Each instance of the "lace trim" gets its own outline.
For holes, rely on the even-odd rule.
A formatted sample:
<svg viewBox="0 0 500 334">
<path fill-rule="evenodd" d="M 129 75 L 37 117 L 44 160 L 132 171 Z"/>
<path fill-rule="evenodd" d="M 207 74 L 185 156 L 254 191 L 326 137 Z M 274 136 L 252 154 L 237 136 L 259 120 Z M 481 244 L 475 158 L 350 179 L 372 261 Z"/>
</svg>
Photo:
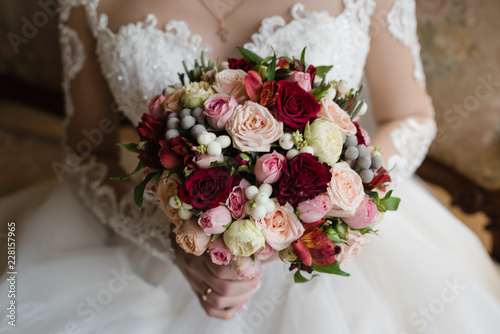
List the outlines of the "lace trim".
<svg viewBox="0 0 500 334">
<path fill-rule="evenodd" d="M 65 107 L 67 118 L 73 117 L 74 112 L 74 107 L 70 92 L 70 83 L 82 69 L 86 58 L 83 43 L 80 39 L 77 32 L 71 28 L 61 23 L 60 24 L 60 35 L 61 57 L 63 68 L 63 74 L 62 87 L 65 97 Z"/>
<path fill-rule="evenodd" d="M 387 13 L 388 30 L 394 38 L 403 43 L 406 47 L 410 48 L 414 63 L 414 69 L 413 74 L 415 78 L 424 89 L 426 85 L 424 72 L 420 54 L 421 49 L 417 34 L 417 30 L 416 7 L 415 0 L 396 0 L 388 14 Z"/>
<path fill-rule="evenodd" d="M 147 101 L 155 94 L 162 91 L 167 85 L 177 82 L 177 72 L 183 72 L 181 60 L 185 60 L 190 67 L 202 51 L 211 52 L 210 48 L 202 45 L 202 41 L 200 35 L 192 35 L 186 23 L 182 21 L 171 20 L 165 26 L 163 30 L 157 28 L 158 21 L 155 15 L 149 14 L 145 20 L 122 26 L 116 34 L 109 29 L 107 15 L 101 14 L 98 24 L 97 52 L 102 70 L 121 111 L 136 125 L 139 121 L 141 115 L 147 111 Z M 173 64 L 171 59 L 180 59 L 178 64 Z M 160 57 L 165 53 L 169 57 Z M 108 57 L 111 53 L 115 57 Z M 158 55 L 156 58 L 150 55 Z"/>
<path fill-rule="evenodd" d="M 369 30 L 371 18 L 376 6 L 374 0 L 344 0 L 344 10 L 336 16 L 332 16 L 326 11 L 306 11 L 304 5 L 297 3 L 291 9 L 292 20 L 288 24 L 282 16 L 275 16 L 266 18 L 262 21 L 258 32 L 251 36 L 251 41 L 243 46 L 262 56 L 267 56 L 272 52 L 270 47 L 274 47 L 277 53 L 290 56 L 299 55 L 305 45 L 308 49 L 308 61 L 317 64 L 335 64 L 334 68 L 327 74 L 329 80 L 342 78 L 348 80 L 353 87 L 359 85 L 363 74 L 363 67 L 359 64 L 364 64 L 369 50 L 370 40 Z M 335 47 L 326 48 L 325 45 L 335 45 Z"/>
<path fill-rule="evenodd" d="M 406 119 L 396 128 L 391 131 L 390 136 L 392 143 L 395 148 L 397 153 L 388 158 L 388 165 L 391 170 L 390 174 L 393 181 L 393 188 L 411 176 L 417 169 L 421 165 L 436 134 L 436 124 L 434 118 L 429 118 L 423 123 L 419 123 L 412 117 Z"/>
<path fill-rule="evenodd" d="M 73 169 L 70 176 L 74 187 L 85 204 L 95 215 L 101 223 L 111 228 L 119 235 L 143 248 L 149 253 L 164 261 L 174 258 L 174 252 L 169 238 L 170 230 L 170 223 L 156 201 L 145 200 L 143 208 L 139 211 L 134 202 L 132 192 L 124 195 L 121 201 L 118 201 L 114 188 L 104 183 L 108 176 L 108 169 L 106 164 L 97 162 L 95 156 L 85 162 L 77 164 Z M 74 164 L 75 159 L 69 151 L 66 156 L 68 165 Z"/>
</svg>

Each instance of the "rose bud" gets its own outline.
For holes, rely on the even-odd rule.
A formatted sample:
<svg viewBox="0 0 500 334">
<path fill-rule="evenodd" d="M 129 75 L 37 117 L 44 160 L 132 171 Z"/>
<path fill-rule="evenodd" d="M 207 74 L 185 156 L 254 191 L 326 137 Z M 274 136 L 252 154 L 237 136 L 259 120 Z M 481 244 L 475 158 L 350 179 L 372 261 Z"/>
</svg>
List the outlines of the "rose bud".
<svg viewBox="0 0 500 334">
<path fill-rule="evenodd" d="M 213 242 L 209 244 L 208 249 L 211 259 L 214 264 L 221 265 L 228 265 L 233 257 L 233 255 L 227 247 L 224 242 L 222 237 L 217 237 Z"/>
<path fill-rule="evenodd" d="M 198 223 L 202 228 L 207 235 L 218 234 L 222 233 L 226 230 L 226 226 L 231 223 L 232 219 L 231 212 L 224 206 L 223 205 L 210 209 L 204 212 L 200 215 L 198 219 Z"/>
<path fill-rule="evenodd" d="M 283 167 L 287 160 L 282 154 L 273 151 L 273 153 L 262 155 L 257 161 L 255 167 L 255 174 L 258 181 L 265 183 L 271 184 L 277 182 L 283 174 Z"/>
<path fill-rule="evenodd" d="M 242 166 L 247 166 L 251 163 L 251 159 L 248 155 L 244 153 L 241 153 L 235 157 L 232 162 L 233 167 L 237 169 Z"/>
</svg>

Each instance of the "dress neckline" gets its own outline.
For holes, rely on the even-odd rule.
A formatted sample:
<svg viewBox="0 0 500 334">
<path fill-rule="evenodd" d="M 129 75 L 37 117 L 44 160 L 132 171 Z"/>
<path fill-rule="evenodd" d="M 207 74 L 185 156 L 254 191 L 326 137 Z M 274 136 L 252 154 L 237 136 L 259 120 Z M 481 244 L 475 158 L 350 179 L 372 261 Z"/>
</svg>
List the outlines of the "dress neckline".
<svg viewBox="0 0 500 334">
<path fill-rule="evenodd" d="M 165 35 L 179 33 L 176 28 L 180 25 L 186 28 L 185 38 L 188 39 L 190 38 L 197 41 L 197 43 L 202 44 L 203 40 L 202 36 L 198 34 L 191 34 L 188 23 L 183 20 L 178 20 L 172 19 L 167 21 L 162 27 L 158 25 L 159 20 L 155 14 L 150 13 L 143 19 L 120 26 L 116 32 L 111 30 L 108 26 L 108 17 L 106 13 L 97 14 L 98 2 L 94 8 L 98 26 L 98 31 L 104 31 L 109 37 L 115 37 L 120 35 L 131 29 L 152 29 Z M 282 15 L 275 15 L 267 17 L 261 20 L 258 30 L 251 35 L 251 39 L 261 34 L 265 27 L 267 22 L 272 21 L 278 21 L 283 23 L 276 27 L 276 30 L 285 28 L 293 24 L 298 21 L 312 17 L 325 17 L 331 20 L 339 20 L 348 14 L 350 0 L 342 0 L 343 4 L 342 10 L 337 15 L 331 15 L 327 10 L 306 10 L 302 3 L 297 2 L 291 6 L 290 11 L 292 18 L 287 22 Z M 205 44 L 202 47 L 206 50 L 212 51 L 211 45 Z M 244 44 L 252 43 L 249 41 Z"/>
</svg>

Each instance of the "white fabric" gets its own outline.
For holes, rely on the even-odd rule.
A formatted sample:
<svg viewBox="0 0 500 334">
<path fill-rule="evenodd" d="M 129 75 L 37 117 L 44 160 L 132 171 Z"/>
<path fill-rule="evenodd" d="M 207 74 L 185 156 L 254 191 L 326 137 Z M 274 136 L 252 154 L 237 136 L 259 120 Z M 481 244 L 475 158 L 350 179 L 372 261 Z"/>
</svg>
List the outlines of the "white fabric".
<svg viewBox="0 0 500 334">
<path fill-rule="evenodd" d="M 223 321 L 207 317 L 180 271 L 170 263 L 154 260 L 149 253 L 122 239 L 109 237 L 109 233 L 75 194 L 68 183 L 51 183 L 26 190 L 0 202 L 1 221 L 13 218 L 23 222 L 24 229 L 18 234 L 18 316 L 16 329 L 8 326 L 6 317 L 1 318 L 0 333 L 99 333 L 342 333 L 497 333 L 500 323 L 500 278 L 478 239 L 429 195 L 417 181 L 410 179 L 396 193 L 404 199 L 399 212 L 386 214 L 379 238 L 375 237 L 358 258 L 344 269 L 352 274 L 350 278 L 322 275 L 308 284 L 294 285 L 286 267 L 280 262 L 268 263 L 261 287 L 248 305 L 248 310 L 235 320 Z M 163 31 L 155 27 L 156 19 L 151 15 L 143 22 L 123 26 L 115 35 L 108 29 L 105 15 L 96 16 L 97 1 L 62 1 L 61 19 L 67 18 L 72 6 L 85 5 L 92 30 L 97 40 L 97 52 L 102 69 L 120 109 L 135 123 L 146 109 L 145 101 L 175 79 L 176 73 L 182 71 L 181 59 L 193 60 L 203 48 L 200 37 L 191 36 L 186 23 L 172 20 Z M 304 45 L 308 45 L 308 59 L 315 64 L 336 64 L 331 76 L 350 79 L 352 85 L 359 84 L 369 47 L 368 29 L 375 2 L 371 0 L 344 0 L 345 9 L 337 18 L 321 12 L 307 12 L 298 4 L 292 9 L 293 21 L 286 23 L 278 17 L 266 19 L 248 47 L 262 54 L 268 53 L 267 45 L 278 46 L 279 54 L 298 55 Z M 352 49 L 342 47 L 344 40 L 357 40 Z M 6 296 L 8 287 L 2 279 L 0 295 Z M 79 64 L 66 58 L 64 64 Z M 429 133 L 423 137 L 429 141 L 433 134 Z M 319 23 L 322 29 L 314 30 Z"/>
</svg>

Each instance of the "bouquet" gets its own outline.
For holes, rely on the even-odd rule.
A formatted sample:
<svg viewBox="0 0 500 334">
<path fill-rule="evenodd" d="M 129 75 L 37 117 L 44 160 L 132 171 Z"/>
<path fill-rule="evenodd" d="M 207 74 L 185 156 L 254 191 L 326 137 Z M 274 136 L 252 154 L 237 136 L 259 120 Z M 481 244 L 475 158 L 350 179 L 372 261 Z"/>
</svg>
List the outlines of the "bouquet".
<svg viewBox="0 0 500 334">
<path fill-rule="evenodd" d="M 274 56 L 263 58 L 244 48 L 237 48 L 243 57 L 216 64 L 205 61 L 203 53 L 190 70 L 184 62 L 186 74 L 179 74 L 181 83 L 169 87 L 148 102 L 149 113 L 144 113 L 137 129 L 140 138 L 138 143 L 119 145 L 138 154 L 139 164 L 133 173 L 145 168 L 144 179 L 135 189 L 134 195 L 137 206 L 141 207 L 145 190 L 155 195 L 162 209 L 173 225 L 176 242 L 184 251 L 199 256 L 207 252 L 216 265 L 234 265 L 240 277 L 252 277 L 262 270 L 261 263 L 275 254 L 290 265 L 296 282 L 306 282 L 318 272 L 350 276 L 340 268 L 355 256 L 368 241 L 365 235 L 372 232 L 385 211 L 397 209 L 399 202 L 386 188 L 392 180 L 383 166 L 380 150 L 369 145 L 370 139 L 356 121 L 366 112 L 367 106 L 361 99 L 363 87 L 356 91 L 343 80 L 328 82 L 325 76 L 332 66 L 306 66 L 304 49 L 300 59 Z"/>
</svg>

